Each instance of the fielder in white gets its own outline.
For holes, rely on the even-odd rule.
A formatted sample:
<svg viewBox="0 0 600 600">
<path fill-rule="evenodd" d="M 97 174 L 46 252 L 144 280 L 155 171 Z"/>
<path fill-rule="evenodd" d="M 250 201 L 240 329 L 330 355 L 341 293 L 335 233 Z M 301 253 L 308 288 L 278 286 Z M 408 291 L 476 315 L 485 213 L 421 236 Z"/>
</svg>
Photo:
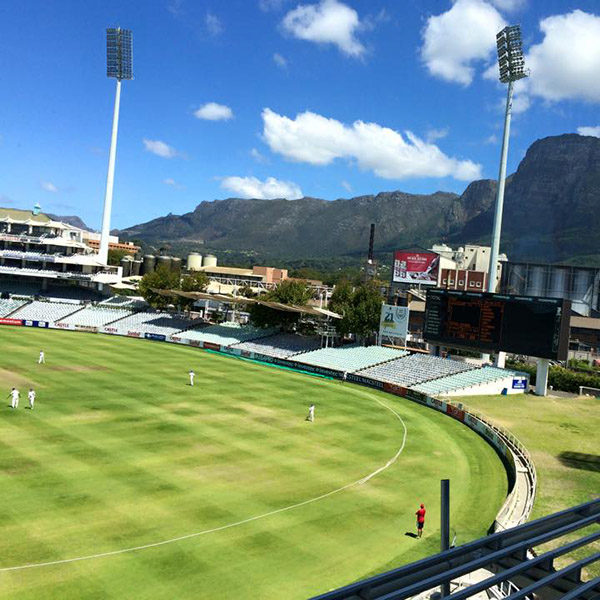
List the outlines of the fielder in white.
<svg viewBox="0 0 600 600">
<path fill-rule="evenodd" d="M 193 370 L 190 370 L 189 372 L 190 386 L 194 386 L 194 380 L 195 374 Z"/>
<path fill-rule="evenodd" d="M 36 393 L 31 387 L 28 393 L 28 396 L 30 408 L 32 410 L 34 409 L 34 405 L 36 396 Z"/>
<path fill-rule="evenodd" d="M 314 415 L 315 405 L 313 404 L 311 404 L 309 408 L 309 412 L 307 417 L 306 420 L 312 422 L 314 422 Z"/>
<path fill-rule="evenodd" d="M 20 392 L 17 389 L 13 387 L 10 393 L 11 401 L 11 406 L 13 409 L 18 408 Z"/>
<path fill-rule="evenodd" d="M 45 364 L 45 355 L 43 350 L 40 350 L 38 362 L 38 364 Z"/>
</svg>

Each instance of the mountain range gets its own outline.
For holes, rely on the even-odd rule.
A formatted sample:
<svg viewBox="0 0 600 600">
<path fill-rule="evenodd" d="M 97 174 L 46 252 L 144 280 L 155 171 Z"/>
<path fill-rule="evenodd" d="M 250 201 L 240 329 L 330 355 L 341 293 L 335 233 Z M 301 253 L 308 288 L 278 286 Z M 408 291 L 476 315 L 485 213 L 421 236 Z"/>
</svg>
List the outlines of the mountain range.
<svg viewBox="0 0 600 600">
<path fill-rule="evenodd" d="M 181 215 L 170 214 L 117 232 L 124 238 L 141 240 L 147 244 L 157 246 L 168 244 L 174 249 L 220 252 L 246 252 L 262 258 L 287 259 L 337 257 L 365 257 L 367 248 L 370 223 L 376 223 L 375 252 L 384 256 L 395 249 L 415 246 L 426 247 L 433 243 L 444 241 L 453 245 L 472 243 L 490 244 L 497 183 L 493 180 L 479 180 L 471 183 L 461 195 L 440 191 L 424 196 L 395 191 L 331 201 L 307 197 L 296 200 L 266 200 L 233 198 L 200 202 L 192 212 Z M 507 178 L 506 185 L 501 250 L 514 260 L 540 262 L 600 263 L 600 252 L 597 247 L 597 234 L 600 223 L 600 138 L 567 134 L 540 139 L 531 145 L 516 172 Z"/>
</svg>

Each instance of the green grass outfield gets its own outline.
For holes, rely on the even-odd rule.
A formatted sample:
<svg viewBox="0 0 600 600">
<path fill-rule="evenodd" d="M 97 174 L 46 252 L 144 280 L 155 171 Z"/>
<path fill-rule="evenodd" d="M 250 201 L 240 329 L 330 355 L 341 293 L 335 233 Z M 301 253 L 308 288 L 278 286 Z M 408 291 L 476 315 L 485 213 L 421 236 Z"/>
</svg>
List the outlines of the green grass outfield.
<svg viewBox="0 0 600 600">
<path fill-rule="evenodd" d="M 489 417 L 492 421 L 505 427 L 515 434 L 529 450 L 535 465 L 538 477 L 538 486 L 532 520 L 588 501 L 600 496 L 600 400 L 594 397 L 564 398 L 550 396 L 546 398 L 528 395 L 464 397 L 458 400 Z M 600 564 L 596 563 L 587 569 L 588 576 L 600 576 Z M 571 556 L 581 558 L 589 553 L 589 548 L 574 552 Z M 565 537 L 562 541 L 579 538 L 581 533 Z M 590 547 L 600 552 L 600 542 L 595 542 Z M 558 558 L 558 564 L 563 565 L 570 561 L 566 558 Z M 558 543 L 552 543 L 547 547 L 555 547 Z"/>
<path fill-rule="evenodd" d="M 110 336 L 0 326 L 0 389 L 4 398 L 0 408 L 0 598 L 31 599 L 304 598 L 388 568 L 415 560 L 439 550 L 439 479 L 451 478 L 453 526 L 461 543 L 485 533 L 503 501 L 507 484 L 502 462 L 484 440 L 456 421 L 415 403 L 361 387 L 274 368 L 182 346 Z M 221 527 L 319 497 L 365 477 L 385 465 L 402 448 L 404 425 L 387 406 L 397 412 L 407 427 L 406 445 L 396 462 L 366 482 L 303 505 L 235 526 L 150 548 L 87 560 L 9 571 L 7 567 L 81 557 L 140 546 Z M 414 513 L 422 500 L 429 510 L 424 538 L 416 541 L 404 533 L 414 531 Z M 12 384 L 21 389 L 21 406 L 13 412 L 7 397 Z M 35 411 L 25 409 L 30 384 L 38 391 Z M 316 423 L 304 421 L 310 402 L 316 403 Z M 188 386 L 188 369 L 196 370 L 196 387 Z M 47 365 L 37 365 L 38 350 L 45 350 Z"/>
</svg>

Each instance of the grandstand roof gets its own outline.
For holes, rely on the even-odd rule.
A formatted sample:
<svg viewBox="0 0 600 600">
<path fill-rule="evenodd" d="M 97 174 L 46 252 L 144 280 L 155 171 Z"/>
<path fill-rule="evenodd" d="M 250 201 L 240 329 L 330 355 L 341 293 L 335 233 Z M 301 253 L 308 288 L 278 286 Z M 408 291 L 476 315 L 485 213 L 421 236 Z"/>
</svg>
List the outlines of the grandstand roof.
<svg viewBox="0 0 600 600">
<path fill-rule="evenodd" d="M 262 305 L 277 310 L 306 314 L 310 314 L 315 316 L 336 318 L 341 320 L 342 316 L 334 312 L 328 310 L 307 305 L 301 306 L 288 305 L 254 298 L 248 298 L 241 296 L 234 296 L 219 294 L 212 294 L 204 292 L 186 292 L 179 290 L 166 290 L 152 289 L 152 291 L 160 295 L 175 297 L 177 296 L 197 300 L 212 300 L 227 303 L 253 303 Z"/>
<path fill-rule="evenodd" d="M 24 223 L 32 223 L 62 229 L 67 229 L 80 230 L 79 228 L 62 222 L 53 220 L 47 215 L 43 213 L 34 214 L 32 211 L 26 210 L 7 208 L 0 207 L 0 221 L 5 222 Z"/>
</svg>

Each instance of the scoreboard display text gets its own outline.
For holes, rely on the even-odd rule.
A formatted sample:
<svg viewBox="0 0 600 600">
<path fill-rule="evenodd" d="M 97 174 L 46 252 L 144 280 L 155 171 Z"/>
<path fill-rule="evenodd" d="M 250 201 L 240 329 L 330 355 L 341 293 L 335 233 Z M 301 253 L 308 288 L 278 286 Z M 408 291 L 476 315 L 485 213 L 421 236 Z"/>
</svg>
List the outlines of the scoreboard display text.
<svg viewBox="0 0 600 600">
<path fill-rule="evenodd" d="M 427 291 L 424 332 L 423 336 L 426 342 L 442 345 L 456 346 L 488 352 L 503 351 L 535 357 L 566 361 L 568 350 L 570 311 L 570 301 L 564 299 L 506 295 L 489 293 L 463 292 L 434 289 Z"/>
</svg>

